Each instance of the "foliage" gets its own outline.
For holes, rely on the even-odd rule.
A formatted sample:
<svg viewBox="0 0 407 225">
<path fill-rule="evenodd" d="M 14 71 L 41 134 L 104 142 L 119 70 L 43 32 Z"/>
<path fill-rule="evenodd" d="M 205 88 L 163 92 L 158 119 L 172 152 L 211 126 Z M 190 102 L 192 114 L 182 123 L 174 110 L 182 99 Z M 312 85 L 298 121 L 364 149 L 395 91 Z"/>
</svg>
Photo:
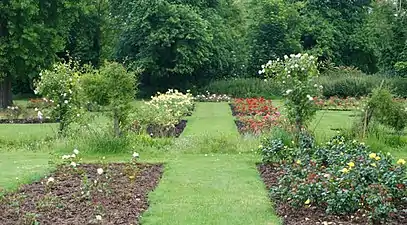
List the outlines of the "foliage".
<svg viewBox="0 0 407 225">
<path fill-rule="evenodd" d="M 56 58 L 56 54 L 64 48 L 64 41 L 67 35 L 68 28 L 75 16 L 77 1 L 69 0 L 48 0 L 30 1 L 9 0 L 0 2 L 0 78 L 8 78 L 0 82 L 21 80 L 20 84 L 31 84 L 32 79 L 37 77 L 40 70 L 49 68 L 54 62 Z M 11 101 L 0 98 L 0 107 L 6 107 Z M 0 90 L 4 94 L 12 91 L 7 89 L 12 86 Z"/>
<path fill-rule="evenodd" d="M 285 93 L 285 106 L 287 110 L 287 117 L 290 122 L 296 129 L 296 133 L 299 134 L 302 129 L 307 125 L 316 113 L 317 108 L 313 100 L 315 97 L 320 95 L 322 87 L 315 82 L 315 78 L 319 75 L 317 68 L 316 58 L 307 54 L 299 54 L 295 55 L 293 54 L 289 56 L 284 56 L 283 60 L 278 59 L 275 61 L 270 61 L 265 65 L 262 66 L 262 70 L 259 71 L 259 75 L 265 73 L 267 76 L 280 82 L 286 90 Z"/>
<path fill-rule="evenodd" d="M 238 65 L 244 61 L 239 53 L 242 45 L 238 36 L 242 33 L 235 27 L 239 25 L 240 16 L 239 10 L 231 0 L 225 0 L 217 1 L 212 4 L 203 4 L 197 1 L 186 1 L 164 0 L 142 1 L 133 0 L 116 3 L 117 23 L 122 29 L 116 50 L 116 57 L 143 69 L 141 80 L 143 87 L 154 86 L 156 90 L 164 90 L 170 87 L 183 88 L 185 83 L 197 83 L 224 75 L 230 75 L 237 72 Z"/>
<path fill-rule="evenodd" d="M 288 145 L 285 144 L 283 140 L 278 138 L 273 137 L 269 137 L 265 138 L 261 141 L 261 145 L 259 146 L 259 150 L 262 157 L 262 162 L 265 163 L 272 163 L 277 162 L 290 161 L 290 160 L 293 156 L 294 151 L 293 148 Z"/>
<path fill-rule="evenodd" d="M 291 3 L 287 1 L 279 0 L 252 0 L 250 3 L 250 17 L 248 40 L 250 47 L 249 67 L 248 71 L 250 75 L 255 75 L 259 67 L 264 64 L 270 59 L 276 59 L 286 54 L 290 54 L 296 52 L 300 52 L 302 49 L 300 42 L 301 35 L 300 30 L 302 25 L 299 10 L 303 4 L 299 3 Z"/>
<path fill-rule="evenodd" d="M 256 98 L 263 97 L 267 99 L 273 99 L 281 96 L 281 86 L 272 80 L 266 80 L 255 78 L 230 78 L 228 79 L 218 80 L 211 82 L 207 85 L 202 88 L 203 91 L 208 91 L 212 93 L 225 94 L 235 98 Z"/>
<path fill-rule="evenodd" d="M 210 92 L 206 91 L 205 94 L 196 95 L 194 99 L 199 102 L 227 102 L 231 101 L 232 98 L 229 96 L 225 94 L 211 94 Z"/>
<path fill-rule="evenodd" d="M 74 122 L 79 121 L 83 113 L 81 93 L 82 91 L 80 83 L 81 69 L 76 61 L 69 62 L 61 62 L 54 64 L 53 68 L 49 70 L 43 70 L 40 74 L 40 79 L 34 83 L 36 87 L 35 92 L 45 97 L 57 105 L 52 108 L 51 117 L 58 120 L 60 124 L 59 129 L 59 134 L 65 134 L 70 125 Z"/>
<path fill-rule="evenodd" d="M 128 116 L 131 110 L 131 103 L 134 101 L 136 93 L 136 73 L 129 71 L 121 64 L 114 62 L 107 62 L 98 70 L 89 71 L 83 80 L 83 84 L 86 95 L 91 102 L 95 102 L 103 106 L 107 106 L 108 109 L 113 122 L 114 134 L 119 137 L 130 124 Z"/>
<path fill-rule="evenodd" d="M 404 131 L 404 130 L 407 125 L 407 113 L 405 105 L 401 102 L 394 100 L 390 90 L 384 88 L 380 88 L 374 90 L 371 97 L 367 103 L 366 109 L 367 113 L 366 114 L 368 122 L 373 119 L 377 121 L 382 124 L 392 127 L 399 134 Z"/>
<path fill-rule="evenodd" d="M 393 159 L 389 154 L 373 153 L 365 145 L 354 140 L 345 140 L 343 137 L 339 136 L 331 139 L 326 145 L 317 147 L 305 154 L 302 150 L 293 163 L 282 164 L 282 169 L 284 173 L 283 177 L 279 180 L 279 186 L 272 190 L 272 194 L 280 200 L 286 202 L 295 207 L 308 207 L 312 205 L 325 209 L 327 213 L 338 214 L 345 214 L 354 213 L 359 210 L 363 212 L 367 212 L 372 220 L 377 222 L 389 218 L 405 200 L 407 183 L 405 161 L 401 159 L 394 164 Z"/>
<path fill-rule="evenodd" d="M 398 62 L 393 66 L 395 67 L 395 71 L 396 71 L 398 75 L 405 77 L 407 76 L 407 61 L 400 61 L 402 62 Z"/>
</svg>

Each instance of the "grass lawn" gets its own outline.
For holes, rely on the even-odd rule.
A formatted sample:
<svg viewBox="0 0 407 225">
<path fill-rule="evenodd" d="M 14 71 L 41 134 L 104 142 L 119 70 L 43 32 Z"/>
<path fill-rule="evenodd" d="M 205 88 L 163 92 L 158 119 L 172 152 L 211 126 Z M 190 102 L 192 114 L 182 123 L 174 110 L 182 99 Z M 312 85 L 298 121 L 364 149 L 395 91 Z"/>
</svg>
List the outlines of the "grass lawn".
<svg viewBox="0 0 407 225">
<path fill-rule="evenodd" d="M 192 116 L 187 118 L 188 122 L 187 126 L 181 137 L 169 141 L 169 144 L 162 148 L 152 147 L 140 150 L 141 162 L 160 162 L 165 163 L 165 169 L 163 177 L 157 189 L 150 194 L 150 207 L 142 218 L 142 223 L 147 225 L 158 224 L 166 225 L 179 224 L 191 225 L 198 224 L 214 224 L 218 225 L 237 224 L 263 224 L 267 225 L 281 224 L 280 220 L 273 211 L 266 188 L 260 178 L 255 165 L 261 159 L 253 151 L 259 144 L 259 138 L 239 135 L 235 125 L 228 103 L 198 103 Z M 80 149 L 83 162 L 96 162 L 105 156 L 107 162 L 124 162 L 129 160 L 131 156 L 128 149 L 119 154 L 90 153 L 86 151 L 87 141 L 84 137 L 74 140 L 54 139 L 50 146 L 42 146 L 40 140 L 44 140 L 48 137 L 55 137 L 58 124 L 20 125 L 0 125 L 0 184 L 0 189 L 12 189 L 23 183 L 27 183 L 47 173 L 50 169 L 48 162 L 51 151 L 58 155 L 72 151 L 76 144 L 77 140 L 83 139 Z M 319 111 L 310 128 L 315 131 L 318 141 L 323 142 L 336 133 L 338 129 L 348 128 L 352 125 L 354 112 L 336 111 Z M 91 123 L 95 128 L 107 122 L 107 118 L 99 113 Z M 402 150 L 395 153 L 397 157 L 407 158 L 407 150 Z M 35 151 L 29 151 L 30 143 L 39 143 Z M 281 105 L 281 101 L 275 101 L 275 105 Z M 97 136 L 95 140 L 99 143 L 101 137 Z M 141 104 L 136 101 L 135 105 Z"/>
<path fill-rule="evenodd" d="M 49 168 L 48 166 L 49 154 L 45 152 L 20 152 L 0 152 L 0 193 L 2 189 L 12 189 L 16 188 L 19 184 L 23 183 L 27 183 L 37 178 L 43 176 L 47 172 Z"/>
</svg>

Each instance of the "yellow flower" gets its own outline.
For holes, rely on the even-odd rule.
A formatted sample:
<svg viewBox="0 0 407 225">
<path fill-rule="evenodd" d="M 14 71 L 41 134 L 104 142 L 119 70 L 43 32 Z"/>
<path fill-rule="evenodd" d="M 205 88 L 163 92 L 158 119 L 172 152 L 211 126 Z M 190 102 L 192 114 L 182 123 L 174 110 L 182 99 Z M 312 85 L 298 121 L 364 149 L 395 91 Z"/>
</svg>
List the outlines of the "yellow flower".
<svg viewBox="0 0 407 225">
<path fill-rule="evenodd" d="M 258 148 L 261 149 L 263 148 L 263 145 L 259 145 Z"/>
<path fill-rule="evenodd" d="M 370 165 L 374 167 L 378 166 L 375 164 L 377 163 L 371 163 Z"/>
<path fill-rule="evenodd" d="M 351 168 L 355 166 L 354 162 L 351 162 L 347 163 L 347 165 Z"/>
<path fill-rule="evenodd" d="M 304 203 L 305 205 L 309 205 L 310 203 L 310 199 L 307 199 Z"/>
<path fill-rule="evenodd" d="M 301 164 L 301 160 L 297 160 L 296 162 L 297 164 Z"/>
<path fill-rule="evenodd" d="M 341 172 L 346 173 L 350 172 L 349 171 L 349 169 L 345 168 L 344 167 L 341 171 Z"/>
<path fill-rule="evenodd" d="M 377 160 L 377 161 L 381 159 L 378 155 L 377 157 L 376 155 L 375 160 Z"/>
<path fill-rule="evenodd" d="M 374 159 L 377 157 L 376 153 L 370 153 L 369 156 L 369 158 Z"/>
<path fill-rule="evenodd" d="M 399 159 L 397 162 L 398 165 L 402 165 L 406 164 L 406 161 L 403 159 Z"/>
</svg>

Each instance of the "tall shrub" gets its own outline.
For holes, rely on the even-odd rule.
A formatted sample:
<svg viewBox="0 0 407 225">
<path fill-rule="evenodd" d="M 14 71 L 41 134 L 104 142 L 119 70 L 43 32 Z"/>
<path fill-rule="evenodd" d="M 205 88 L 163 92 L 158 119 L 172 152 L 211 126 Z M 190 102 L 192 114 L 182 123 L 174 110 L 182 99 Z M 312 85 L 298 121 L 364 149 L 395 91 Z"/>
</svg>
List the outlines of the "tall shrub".
<svg viewBox="0 0 407 225">
<path fill-rule="evenodd" d="M 129 124 L 128 118 L 131 108 L 131 102 L 134 101 L 136 93 L 136 74 L 127 70 L 123 65 L 115 62 L 106 62 L 99 70 L 95 70 L 84 77 L 83 82 L 85 92 L 89 100 L 103 106 L 107 107 L 110 116 L 113 122 L 113 128 L 115 136 L 121 136 L 124 130 Z"/>
</svg>

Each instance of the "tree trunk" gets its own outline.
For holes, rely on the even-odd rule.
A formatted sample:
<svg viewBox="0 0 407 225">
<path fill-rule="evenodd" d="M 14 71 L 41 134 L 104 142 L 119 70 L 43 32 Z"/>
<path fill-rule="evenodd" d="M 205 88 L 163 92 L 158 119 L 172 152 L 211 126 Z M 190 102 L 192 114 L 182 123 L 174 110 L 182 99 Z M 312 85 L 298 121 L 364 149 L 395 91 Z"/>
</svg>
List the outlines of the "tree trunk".
<svg viewBox="0 0 407 225">
<path fill-rule="evenodd" d="M 10 76 L 7 76 L 3 78 L 0 78 L 0 108 L 6 109 L 8 107 L 6 106 L 10 106 L 13 104 L 12 99 L 11 83 L 11 79 Z"/>
</svg>

